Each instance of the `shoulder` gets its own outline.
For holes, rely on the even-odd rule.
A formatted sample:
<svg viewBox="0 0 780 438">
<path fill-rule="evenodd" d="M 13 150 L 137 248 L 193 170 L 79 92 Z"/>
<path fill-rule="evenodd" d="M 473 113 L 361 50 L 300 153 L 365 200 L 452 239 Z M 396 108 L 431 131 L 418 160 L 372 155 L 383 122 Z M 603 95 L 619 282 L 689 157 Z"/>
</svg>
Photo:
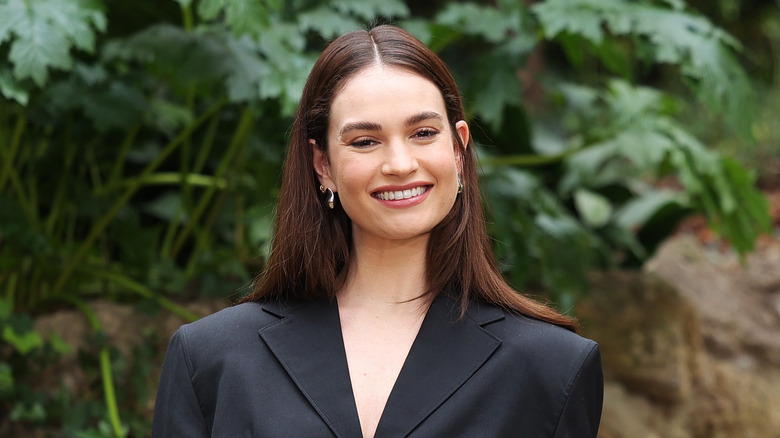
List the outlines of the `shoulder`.
<svg viewBox="0 0 780 438">
<path fill-rule="evenodd" d="M 249 302 L 240 304 L 223 309 L 217 312 L 204 317 L 194 322 L 182 326 L 188 333 L 205 335 L 212 334 L 227 334 L 238 331 L 250 330 L 254 328 L 260 329 L 266 325 L 279 320 L 273 313 L 265 311 L 266 303 L 256 302 Z"/>
<path fill-rule="evenodd" d="M 544 375 L 557 374 L 573 377 L 587 362 L 600 361 L 597 343 L 556 325 L 535 319 L 483 302 L 478 302 L 468 310 L 469 316 L 478 315 L 475 319 L 485 330 L 501 341 L 501 355 L 508 359 L 522 363 L 531 372 Z"/>
<path fill-rule="evenodd" d="M 470 305 L 467 313 L 469 317 L 502 340 L 515 344 L 519 347 L 545 347 L 551 343 L 558 345 L 561 349 L 577 349 L 585 347 L 594 346 L 595 342 L 562 327 L 517 313 L 483 301 L 475 301 Z"/>
<path fill-rule="evenodd" d="M 255 344 L 258 340 L 258 331 L 280 321 L 284 314 L 278 309 L 285 309 L 284 305 L 274 302 L 250 302 L 229 307 L 190 323 L 182 325 L 172 337 L 182 343 L 185 350 L 191 352 L 196 351 L 206 356 L 226 349 L 238 347 L 248 344 Z"/>
<path fill-rule="evenodd" d="M 561 327 L 484 303 L 479 303 L 467 312 L 482 328 L 501 342 L 494 355 L 492 374 L 501 384 L 492 386 L 506 388 L 508 400 L 516 396 L 517 388 L 521 388 L 523 401 L 531 393 L 534 404 L 526 408 L 538 419 L 551 415 L 555 420 L 551 428 L 557 430 L 554 436 L 596 436 L 603 397 L 603 377 L 600 352 L 597 343 Z"/>
<path fill-rule="evenodd" d="M 492 421 L 501 421 L 506 431 L 533 430 L 540 436 L 559 437 L 596 437 L 603 396 L 603 380 L 598 344 L 564 328 L 480 301 L 470 303 L 464 324 L 472 323 L 498 341 L 498 346 L 471 380 L 469 396 L 478 393 L 481 397 L 495 401 L 489 414 Z M 489 388 L 489 395 L 484 395 L 481 388 Z M 508 431 L 504 436 L 512 436 Z"/>
</svg>

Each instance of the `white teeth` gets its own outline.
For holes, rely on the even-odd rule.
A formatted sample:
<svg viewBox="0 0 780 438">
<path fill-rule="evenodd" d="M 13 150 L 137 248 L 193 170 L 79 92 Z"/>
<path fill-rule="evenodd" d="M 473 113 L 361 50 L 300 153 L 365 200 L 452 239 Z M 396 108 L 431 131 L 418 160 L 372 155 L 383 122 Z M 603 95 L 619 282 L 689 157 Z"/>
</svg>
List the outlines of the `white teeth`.
<svg viewBox="0 0 780 438">
<path fill-rule="evenodd" d="M 397 200 L 406 199 L 418 196 L 422 194 L 427 191 L 427 187 L 423 186 L 401 191 L 393 191 L 381 192 L 377 193 L 376 197 L 382 200 Z"/>
</svg>

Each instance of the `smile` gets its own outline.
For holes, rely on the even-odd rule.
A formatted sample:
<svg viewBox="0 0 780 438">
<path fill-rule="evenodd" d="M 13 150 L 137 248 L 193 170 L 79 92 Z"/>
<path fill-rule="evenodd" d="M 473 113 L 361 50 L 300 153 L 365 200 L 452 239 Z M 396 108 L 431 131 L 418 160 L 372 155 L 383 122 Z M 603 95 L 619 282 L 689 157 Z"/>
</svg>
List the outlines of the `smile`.
<svg viewBox="0 0 780 438">
<path fill-rule="evenodd" d="M 407 199 L 419 196 L 426 192 L 430 186 L 421 186 L 410 189 L 395 191 L 389 191 L 377 192 L 373 194 L 374 197 L 383 200 L 398 200 Z"/>
</svg>

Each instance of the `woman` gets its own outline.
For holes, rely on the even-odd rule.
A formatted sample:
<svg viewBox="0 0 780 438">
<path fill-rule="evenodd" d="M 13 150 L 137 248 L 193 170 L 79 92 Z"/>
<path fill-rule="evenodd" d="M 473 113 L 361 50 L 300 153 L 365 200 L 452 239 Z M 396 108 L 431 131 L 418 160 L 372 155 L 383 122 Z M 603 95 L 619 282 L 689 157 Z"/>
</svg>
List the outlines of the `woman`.
<svg viewBox="0 0 780 438">
<path fill-rule="evenodd" d="M 575 322 L 515 292 L 499 275 L 485 230 L 472 142 L 459 92 L 444 63 L 419 41 L 397 27 L 381 26 L 369 30 L 352 32 L 332 42 L 316 62 L 304 90 L 290 140 L 276 220 L 273 248 L 265 269 L 243 303 L 180 328 L 169 345 L 156 402 L 153 437 L 221 437 L 596 437 L 600 417 L 603 386 L 597 344 L 575 335 Z"/>
</svg>

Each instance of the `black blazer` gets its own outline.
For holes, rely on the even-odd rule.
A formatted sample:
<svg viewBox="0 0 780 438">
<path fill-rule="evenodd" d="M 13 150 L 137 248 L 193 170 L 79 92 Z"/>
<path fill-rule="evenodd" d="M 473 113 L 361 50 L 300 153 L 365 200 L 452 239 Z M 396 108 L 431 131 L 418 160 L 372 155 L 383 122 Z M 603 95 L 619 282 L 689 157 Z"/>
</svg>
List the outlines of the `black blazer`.
<svg viewBox="0 0 780 438">
<path fill-rule="evenodd" d="M 472 303 L 465 317 L 458 320 L 459 309 L 450 298 L 435 298 L 386 404 L 375 437 L 562 437 L 581 438 L 596 437 L 602 408 L 603 380 L 598 345 L 559 327 L 505 311 L 484 303 Z M 335 299 L 296 304 L 251 303 L 235 306 L 181 327 L 171 339 L 165 359 L 155 405 L 152 437 L 362 437 L 350 382 Z"/>
</svg>

